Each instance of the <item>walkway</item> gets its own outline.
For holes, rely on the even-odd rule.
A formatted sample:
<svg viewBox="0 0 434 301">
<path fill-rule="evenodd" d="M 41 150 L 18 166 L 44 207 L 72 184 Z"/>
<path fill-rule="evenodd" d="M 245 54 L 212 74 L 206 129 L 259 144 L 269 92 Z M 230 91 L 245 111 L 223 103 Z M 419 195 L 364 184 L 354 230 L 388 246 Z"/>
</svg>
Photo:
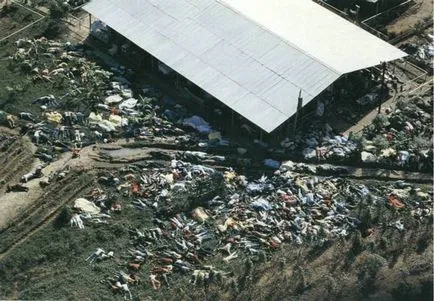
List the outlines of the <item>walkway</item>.
<svg viewBox="0 0 434 301">
<path fill-rule="evenodd" d="M 433 77 L 429 77 L 425 82 L 419 85 L 415 88 L 410 90 L 411 91 L 406 91 L 398 93 L 396 91 L 392 91 L 394 95 L 382 104 L 381 109 L 382 114 L 386 108 L 395 109 L 396 101 L 400 95 L 409 95 L 419 93 L 423 87 L 429 86 L 433 84 Z M 347 135 L 351 132 L 355 133 L 361 131 L 365 127 L 372 123 L 372 122 L 378 114 L 378 108 L 375 108 L 361 119 L 361 120 L 354 125 L 347 129 L 344 133 Z"/>
<path fill-rule="evenodd" d="M 363 130 L 366 126 L 370 125 L 375 118 L 378 114 L 378 108 L 375 108 L 355 124 L 349 128 L 343 133 L 347 135 L 348 136 L 351 132 L 355 133 Z M 382 111 L 383 113 L 386 108 L 391 108 L 393 109 L 396 104 L 395 100 L 400 93 L 395 93 L 397 92 L 393 90 L 393 96 L 389 98 L 389 99 L 382 103 L 381 108 L 381 113 Z"/>
</svg>

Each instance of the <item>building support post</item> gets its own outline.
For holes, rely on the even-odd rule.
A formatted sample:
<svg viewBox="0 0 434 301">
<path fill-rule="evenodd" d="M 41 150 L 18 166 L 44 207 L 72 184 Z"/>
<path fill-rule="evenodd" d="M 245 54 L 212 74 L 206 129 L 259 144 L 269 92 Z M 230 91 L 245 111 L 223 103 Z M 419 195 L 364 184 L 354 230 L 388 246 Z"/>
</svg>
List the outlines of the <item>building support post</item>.
<svg viewBox="0 0 434 301">
<path fill-rule="evenodd" d="M 331 97 L 328 102 L 328 104 L 329 106 L 334 104 L 335 98 L 335 90 L 334 83 L 332 83 L 331 86 L 331 94 L 330 92 Z"/>
<path fill-rule="evenodd" d="M 358 5 L 354 6 L 356 7 L 356 22 L 359 23 L 360 23 L 360 19 L 359 15 L 360 11 L 360 6 Z"/>
<path fill-rule="evenodd" d="M 89 12 L 88 16 L 89 14 L 89 33 L 91 30 L 92 20 L 92 16 Z"/>
<path fill-rule="evenodd" d="M 382 64 L 382 73 L 381 84 L 381 88 L 379 100 L 378 110 L 378 114 L 380 114 L 381 110 L 381 106 L 383 99 L 383 98 L 385 95 L 385 78 L 386 64 L 384 61 Z"/>
<path fill-rule="evenodd" d="M 296 133 L 298 120 L 301 116 L 299 116 L 300 114 L 301 109 L 303 105 L 303 97 L 302 99 L 301 94 L 302 90 L 300 89 L 299 93 L 297 109 L 294 122 L 293 133 L 295 137 Z"/>
<path fill-rule="evenodd" d="M 234 128 L 234 112 L 231 108 L 231 128 Z"/>
</svg>

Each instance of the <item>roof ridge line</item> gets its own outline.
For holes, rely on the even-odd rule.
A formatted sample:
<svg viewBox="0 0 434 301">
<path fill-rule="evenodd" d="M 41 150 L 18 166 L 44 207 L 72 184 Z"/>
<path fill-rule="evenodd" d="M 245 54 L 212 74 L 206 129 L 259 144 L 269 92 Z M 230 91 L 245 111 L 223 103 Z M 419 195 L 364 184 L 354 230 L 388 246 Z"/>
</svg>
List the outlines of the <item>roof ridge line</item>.
<svg viewBox="0 0 434 301">
<path fill-rule="evenodd" d="M 220 71 L 212 67 L 213 69 L 223 76 L 236 84 L 244 89 L 250 94 L 255 95 L 257 98 L 266 103 L 271 107 L 280 113 L 288 118 L 292 116 L 282 111 L 278 108 L 263 98 L 250 91 L 242 85 L 236 81 Z M 177 43 L 173 41 L 171 41 L 175 44 L 191 55 L 195 57 L 199 60 L 203 62 L 201 58 L 197 56 L 187 49 L 186 49 Z M 150 26 L 154 28 L 155 28 L 158 33 L 159 34 L 165 38 L 169 40 L 171 39 L 159 31 L 156 27 Z M 310 95 L 313 96 L 310 92 L 306 91 L 294 83 L 291 83 L 293 82 L 287 80 L 290 83 L 298 87 L 305 92 Z M 156 8 L 156 9 L 161 10 L 159 7 L 152 3 L 149 0 L 145 0 L 149 3 Z M 127 14 L 131 16 L 127 11 L 122 8 L 119 8 Z M 223 41 L 227 42 L 226 40 L 222 38 L 221 41 Z M 285 78 L 281 76 L 280 77 L 286 80 L 286 78 Z"/>
</svg>

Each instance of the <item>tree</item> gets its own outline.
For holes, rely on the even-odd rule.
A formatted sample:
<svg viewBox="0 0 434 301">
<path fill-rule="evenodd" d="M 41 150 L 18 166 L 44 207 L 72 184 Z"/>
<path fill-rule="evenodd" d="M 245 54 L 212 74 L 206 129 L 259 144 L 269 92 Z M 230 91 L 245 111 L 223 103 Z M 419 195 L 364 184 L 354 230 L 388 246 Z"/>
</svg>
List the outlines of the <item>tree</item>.
<svg viewBox="0 0 434 301">
<path fill-rule="evenodd" d="M 50 13 L 50 17 L 54 19 L 57 19 L 57 21 L 62 18 L 66 17 L 69 11 L 69 5 L 68 5 L 62 1 L 60 1 L 52 0 L 48 5 Z"/>
<path fill-rule="evenodd" d="M 419 151 L 425 150 L 429 149 L 432 144 L 432 141 L 429 139 L 425 138 L 421 136 L 416 136 L 418 137 L 414 137 L 414 139 L 409 142 L 409 148 Z"/>
<path fill-rule="evenodd" d="M 388 118 L 387 116 L 382 114 L 378 114 L 374 119 L 372 122 L 372 123 L 375 127 L 375 128 L 376 131 L 380 131 L 386 127 L 389 126 L 390 122 L 389 124 Z"/>
<path fill-rule="evenodd" d="M 387 260 L 379 255 L 377 254 L 370 254 L 363 258 L 365 259 L 360 263 L 358 264 L 357 268 L 357 274 L 359 282 L 359 285 L 363 295 L 366 296 L 371 293 L 375 292 L 375 286 L 376 276 L 378 272 L 382 267 L 387 265 Z"/>
<path fill-rule="evenodd" d="M 67 26 L 62 22 L 59 20 L 55 19 L 51 19 L 47 24 L 47 25 L 43 33 L 43 36 L 49 39 L 52 39 L 57 37 L 66 30 Z"/>
<path fill-rule="evenodd" d="M 419 38 L 424 38 L 425 36 L 425 26 L 423 22 L 419 22 L 413 26 L 413 30 L 416 36 L 421 37 Z"/>
<path fill-rule="evenodd" d="M 63 206 L 61 210 L 54 223 L 56 227 L 61 227 L 68 224 L 73 214 L 72 208 L 69 206 Z"/>
</svg>

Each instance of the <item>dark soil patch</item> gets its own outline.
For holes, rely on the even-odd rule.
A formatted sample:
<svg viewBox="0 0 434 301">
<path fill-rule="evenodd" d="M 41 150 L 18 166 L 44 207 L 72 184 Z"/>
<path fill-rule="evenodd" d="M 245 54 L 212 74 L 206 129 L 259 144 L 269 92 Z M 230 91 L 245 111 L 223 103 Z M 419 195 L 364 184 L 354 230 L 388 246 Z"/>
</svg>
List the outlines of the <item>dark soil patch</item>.
<svg viewBox="0 0 434 301">
<path fill-rule="evenodd" d="M 0 39 L 7 36 L 33 22 L 40 18 L 39 16 L 29 10 L 13 4 L 9 4 L 11 5 L 6 5 L 0 9 L 0 31 L 1 35 Z"/>
</svg>

